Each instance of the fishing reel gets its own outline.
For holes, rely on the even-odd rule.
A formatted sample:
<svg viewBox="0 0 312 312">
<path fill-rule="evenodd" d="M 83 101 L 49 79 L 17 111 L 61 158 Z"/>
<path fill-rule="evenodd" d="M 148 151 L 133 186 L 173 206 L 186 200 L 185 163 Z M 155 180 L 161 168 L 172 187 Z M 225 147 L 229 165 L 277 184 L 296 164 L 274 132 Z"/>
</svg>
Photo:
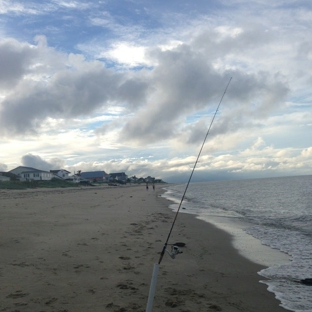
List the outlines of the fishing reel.
<svg viewBox="0 0 312 312">
<path fill-rule="evenodd" d="M 179 247 L 183 247 L 186 245 L 183 243 L 175 243 L 177 244 L 172 244 L 171 247 L 171 251 L 170 251 L 166 249 L 166 251 L 170 256 L 173 259 L 175 259 L 175 256 L 184 252 L 180 250 Z"/>
</svg>

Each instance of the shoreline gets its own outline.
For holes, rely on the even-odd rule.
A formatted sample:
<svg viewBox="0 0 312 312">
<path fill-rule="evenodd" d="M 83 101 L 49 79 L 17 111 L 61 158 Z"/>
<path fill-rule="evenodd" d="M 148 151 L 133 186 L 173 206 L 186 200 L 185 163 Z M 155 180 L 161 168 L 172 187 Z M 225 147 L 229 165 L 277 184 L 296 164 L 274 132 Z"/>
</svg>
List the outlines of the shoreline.
<svg viewBox="0 0 312 312">
<path fill-rule="evenodd" d="M 191 212 L 186 208 L 182 208 L 180 211 L 181 214 L 189 214 L 195 216 L 196 219 L 201 220 L 214 226 L 221 230 L 226 232 L 233 237 L 233 242 L 232 246 L 244 257 L 255 263 L 262 265 L 265 267 L 270 267 L 278 265 L 290 264 L 291 258 L 288 254 L 264 244 L 260 240 L 245 232 L 246 229 L 253 225 L 253 224 L 240 220 L 223 216 L 209 216 L 209 217 Z M 165 190 L 163 196 L 173 203 L 168 206 L 175 213 L 180 202 L 169 194 L 166 195 L 167 190 Z"/>
<path fill-rule="evenodd" d="M 93 188 L 74 191 L 65 189 L 46 191 L 38 190 L 1 192 L 1 233 L 0 252 L 2 259 L 0 266 L 0 274 L 3 282 L 0 288 L 1 311 L 13 310 L 26 312 L 53 311 L 79 312 L 88 311 L 145 311 L 153 266 L 157 262 L 172 222 L 174 215 L 168 208 L 171 202 L 162 196 L 164 186 L 158 186 L 156 191 L 146 190 L 144 185 L 139 186 L 134 185 L 112 188 Z M 173 260 L 166 254 L 160 267 L 153 311 L 167 311 L 175 307 L 175 311 L 228 311 L 281 312 L 286 310 L 279 306 L 279 301 L 267 289 L 265 284 L 260 283 L 260 276 L 256 273 L 265 267 L 254 263 L 241 256 L 231 244 L 232 237 L 227 233 L 189 214 L 179 214 L 178 218 L 169 243 L 184 242 L 183 254 L 179 255 Z"/>
</svg>

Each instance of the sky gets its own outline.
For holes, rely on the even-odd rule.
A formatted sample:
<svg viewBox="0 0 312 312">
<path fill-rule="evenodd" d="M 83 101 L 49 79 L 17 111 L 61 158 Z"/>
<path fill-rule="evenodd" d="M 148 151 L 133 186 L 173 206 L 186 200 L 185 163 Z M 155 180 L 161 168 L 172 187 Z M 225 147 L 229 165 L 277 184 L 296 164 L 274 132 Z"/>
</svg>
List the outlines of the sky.
<svg viewBox="0 0 312 312">
<path fill-rule="evenodd" d="M 195 170 L 193 181 L 259 178 L 312 174 L 312 3 L 308 0 L 254 0 L 172 0 L 168 1 L 128 0 L 87 0 L 0 0 L 0 171 L 8 171 L 18 166 L 28 166 L 44 170 L 65 169 L 71 172 L 84 171 L 126 172 L 128 176 L 146 177 L 151 176 L 175 183 L 185 182 L 189 177 L 206 134 L 211 124 L 210 131 Z M 217 112 L 217 108 L 230 78 L 232 79 Z"/>
</svg>

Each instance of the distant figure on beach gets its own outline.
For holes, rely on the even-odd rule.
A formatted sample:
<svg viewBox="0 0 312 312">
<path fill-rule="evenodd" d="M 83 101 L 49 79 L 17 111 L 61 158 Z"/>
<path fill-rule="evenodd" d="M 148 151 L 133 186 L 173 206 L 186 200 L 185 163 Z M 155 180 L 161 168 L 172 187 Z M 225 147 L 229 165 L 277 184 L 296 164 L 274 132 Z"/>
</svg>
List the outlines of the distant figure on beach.
<svg viewBox="0 0 312 312">
<path fill-rule="evenodd" d="M 155 184 L 153 184 L 153 190 L 155 190 Z"/>
<path fill-rule="evenodd" d="M 148 184 L 147 182 L 146 184 L 146 190 L 148 190 L 149 189 Z"/>
</svg>

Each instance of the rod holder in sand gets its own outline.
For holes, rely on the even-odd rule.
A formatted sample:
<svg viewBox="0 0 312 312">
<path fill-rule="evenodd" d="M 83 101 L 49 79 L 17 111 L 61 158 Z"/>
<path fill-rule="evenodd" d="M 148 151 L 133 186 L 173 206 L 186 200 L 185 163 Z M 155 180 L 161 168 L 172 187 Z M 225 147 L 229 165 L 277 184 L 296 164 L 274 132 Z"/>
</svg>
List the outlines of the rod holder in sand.
<svg viewBox="0 0 312 312">
<path fill-rule="evenodd" d="M 157 281 L 159 268 L 159 264 L 154 264 L 154 265 L 151 282 L 149 293 L 148 300 L 146 308 L 146 312 L 152 312 L 153 304 L 156 288 Z"/>
</svg>

